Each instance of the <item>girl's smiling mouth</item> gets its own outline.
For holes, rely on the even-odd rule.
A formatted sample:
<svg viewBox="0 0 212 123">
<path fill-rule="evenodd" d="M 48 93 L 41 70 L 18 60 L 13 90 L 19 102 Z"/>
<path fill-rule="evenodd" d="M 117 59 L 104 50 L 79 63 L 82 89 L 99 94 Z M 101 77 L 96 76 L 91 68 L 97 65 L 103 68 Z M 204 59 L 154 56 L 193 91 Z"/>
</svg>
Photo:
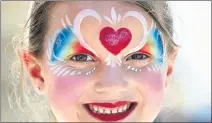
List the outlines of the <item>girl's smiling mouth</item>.
<svg viewBox="0 0 212 123">
<path fill-rule="evenodd" d="M 89 112 L 88 113 L 97 119 L 101 120 L 102 121 L 118 121 L 123 119 L 127 117 L 135 108 L 137 104 L 137 102 L 123 101 L 119 101 L 115 103 L 90 103 L 84 104 L 85 109 Z"/>
</svg>

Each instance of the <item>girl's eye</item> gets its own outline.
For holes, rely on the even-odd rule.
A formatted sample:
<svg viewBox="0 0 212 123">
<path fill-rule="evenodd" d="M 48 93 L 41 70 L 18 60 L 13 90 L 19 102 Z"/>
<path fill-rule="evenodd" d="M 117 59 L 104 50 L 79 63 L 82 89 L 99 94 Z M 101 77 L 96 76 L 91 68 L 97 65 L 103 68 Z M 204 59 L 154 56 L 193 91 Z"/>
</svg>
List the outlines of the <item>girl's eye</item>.
<svg viewBox="0 0 212 123">
<path fill-rule="evenodd" d="M 75 55 L 68 59 L 70 60 L 78 62 L 83 62 L 94 61 L 93 58 L 92 59 L 89 55 L 83 54 L 79 54 Z"/>
<path fill-rule="evenodd" d="M 146 55 L 141 53 L 135 53 L 137 54 L 133 54 L 126 58 L 128 59 L 125 60 L 129 61 L 127 60 L 144 60 L 149 58 L 150 57 Z"/>
</svg>

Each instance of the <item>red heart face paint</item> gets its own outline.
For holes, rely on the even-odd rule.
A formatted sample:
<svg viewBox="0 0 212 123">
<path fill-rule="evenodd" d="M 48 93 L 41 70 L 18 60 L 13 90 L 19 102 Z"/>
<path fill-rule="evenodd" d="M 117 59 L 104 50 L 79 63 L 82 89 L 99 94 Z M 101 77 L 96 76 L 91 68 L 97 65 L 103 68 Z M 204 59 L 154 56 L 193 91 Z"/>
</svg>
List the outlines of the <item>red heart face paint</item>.
<svg viewBox="0 0 212 123">
<path fill-rule="evenodd" d="M 100 33 L 100 37 L 99 38 L 103 46 L 111 53 L 115 55 L 119 54 L 121 51 L 122 50 L 129 44 L 132 38 L 132 35 L 130 31 L 126 28 L 121 28 L 116 31 L 112 28 L 110 27 L 106 27 L 102 29 Z"/>
</svg>

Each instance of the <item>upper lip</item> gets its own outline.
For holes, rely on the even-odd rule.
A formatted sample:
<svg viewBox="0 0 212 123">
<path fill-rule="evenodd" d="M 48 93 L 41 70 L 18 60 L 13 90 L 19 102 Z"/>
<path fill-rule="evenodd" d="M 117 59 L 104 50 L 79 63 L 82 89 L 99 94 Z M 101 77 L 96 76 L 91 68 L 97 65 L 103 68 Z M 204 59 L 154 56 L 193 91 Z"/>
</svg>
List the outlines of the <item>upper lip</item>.
<svg viewBox="0 0 212 123">
<path fill-rule="evenodd" d="M 88 101 L 84 101 L 81 103 L 87 104 L 96 102 L 94 103 L 115 103 L 119 101 L 123 101 L 134 102 L 139 102 L 134 99 L 132 99 L 132 96 L 126 96 L 128 97 L 120 98 L 112 98 L 102 97 L 96 98 L 92 100 Z"/>
</svg>

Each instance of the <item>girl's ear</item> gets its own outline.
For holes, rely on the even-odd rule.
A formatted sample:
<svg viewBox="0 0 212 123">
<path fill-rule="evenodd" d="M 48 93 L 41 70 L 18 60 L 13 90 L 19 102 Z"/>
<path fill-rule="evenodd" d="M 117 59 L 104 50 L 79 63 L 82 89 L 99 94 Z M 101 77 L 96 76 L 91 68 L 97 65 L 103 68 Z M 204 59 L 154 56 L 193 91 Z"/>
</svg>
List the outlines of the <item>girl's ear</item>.
<svg viewBox="0 0 212 123">
<path fill-rule="evenodd" d="M 19 50 L 19 55 L 22 61 L 22 62 L 26 68 L 31 79 L 32 83 L 34 87 L 39 89 L 41 94 L 44 93 L 45 87 L 44 79 L 41 73 L 41 65 L 39 65 L 39 63 L 34 56 L 29 53 L 28 51 L 24 50 L 20 51 Z"/>
<path fill-rule="evenodd" d="M 178 52 L 178 48 L 176 48 L 172 54 L 170 56 L 168 60 L 168 64 L 167 77 L 168 78 L 170 78 L 173 72 L 175 62 Z M 167 87 L 168 81 L 169 79 L 167 79 L 166 85 Z"/>
</svg>

